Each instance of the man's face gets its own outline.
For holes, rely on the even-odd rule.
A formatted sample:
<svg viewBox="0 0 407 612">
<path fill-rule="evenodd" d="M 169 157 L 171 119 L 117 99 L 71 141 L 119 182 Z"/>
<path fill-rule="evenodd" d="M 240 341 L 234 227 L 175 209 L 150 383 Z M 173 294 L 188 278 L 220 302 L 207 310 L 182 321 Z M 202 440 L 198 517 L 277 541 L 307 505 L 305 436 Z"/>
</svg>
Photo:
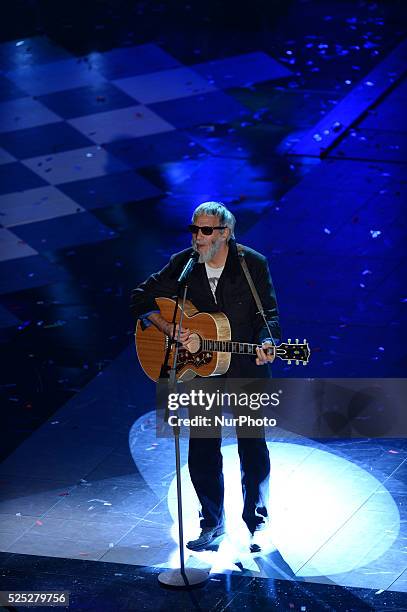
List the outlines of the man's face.
<svg viewBox="0 0 407 612">
<path fill-rule="evenodd" d="M 196 234 L 192 234 L 192 247 L 199 252 L 200 256 L 199 263 L 205 263 L 209 261 L 214 257 L 221 247 L 227 240 L 229 229 L 225 229 L 223 233 L 219 230 L 214 230 L 211 235 L 205 235 L 200 231 Z M 194 224 L 200 227 L 206 226 L 217 227 L 221 225 L 218 216 L 200 215 L 195 219 Z"/>
</svg>

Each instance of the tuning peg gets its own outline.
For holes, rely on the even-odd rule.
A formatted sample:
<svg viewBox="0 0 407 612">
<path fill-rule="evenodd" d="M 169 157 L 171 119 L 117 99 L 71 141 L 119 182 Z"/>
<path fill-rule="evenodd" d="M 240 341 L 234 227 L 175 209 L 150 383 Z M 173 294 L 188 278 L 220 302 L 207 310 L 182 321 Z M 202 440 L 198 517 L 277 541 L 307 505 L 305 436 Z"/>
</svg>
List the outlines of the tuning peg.
<svg viewBox="0 0 407 612">
<path fill-rule="evenodd" d="M 308 364 L 307 363 L 306 361 L 302 361 L 302 362 L 304 366 Z"/>
<path fill-rule="evenodd" d="M 295 344 L 299 344 L 299 340 L 297 337 L 295 342 L 297 343 Z"/>
<path fill-rule="evenodd" d="M 299 365 L 299 360 L 296 360 L 296 365 Z"/>
<path fill-rule="evenodd" d="M 289 360 L 286 362 L 290 365 L 291 364 L 291 360 Z"/>
<path fill-rule="evenodd" d="M 304 337 L 303 343 L 306 344 L 306 342 L 307 342 L 305 338 Z"/>
<path fill-rule="evenodd" d="M 288 339 L 288 344 L 292 343 L 291 342 L 291 339 Z"/>
</svg>

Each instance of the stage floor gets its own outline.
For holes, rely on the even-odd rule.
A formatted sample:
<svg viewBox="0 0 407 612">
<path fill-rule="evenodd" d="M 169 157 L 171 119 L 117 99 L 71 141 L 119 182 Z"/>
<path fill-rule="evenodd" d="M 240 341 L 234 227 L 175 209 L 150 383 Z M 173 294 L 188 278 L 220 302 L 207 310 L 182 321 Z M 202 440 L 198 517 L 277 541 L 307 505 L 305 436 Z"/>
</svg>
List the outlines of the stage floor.
<svg viewBox="0 0 407 612">
<path fill-rule="evenodd" d="M 178 566 L 173 440 L 155 437 L 154 385 L 146 382 L 137 364 L 134 348 L 130 347 L 1 464 L 0 544 L 5 564 L 16 563 L 20 555 L 32 555 L 32 568 L 41 561 L 37 557 L 90 561 L 117 565 L 148 566 L 155 572 L 158 568 Z M 279 580 L 307 585 L 316 584 L 361 589 L 380 594 L 388 592 L 400 593 L 407 591 L 406 524 L 406 486 L 407 446 L 405 440 L 339 440 L 321 443 L 297 436 L 281 441 L 267 435 L 271 461 L 270 529 L 262 533 L 262 553 L 249 553 L 247 534 L 240 516 L 242 506 L 237 452 L 234 437 L 225 437 L 223 448 L 225 477 L 227 534 L 219 544 L 210 550 L 199 552 L 186 551 L 186 566 L 206 568 L 213 576 L 226 575 Z M 197 500 L 189 479 L 186 463 L 187 439 L 181 438 L 185 531 L 186 540 L 198 531 Z"/>
</svg>

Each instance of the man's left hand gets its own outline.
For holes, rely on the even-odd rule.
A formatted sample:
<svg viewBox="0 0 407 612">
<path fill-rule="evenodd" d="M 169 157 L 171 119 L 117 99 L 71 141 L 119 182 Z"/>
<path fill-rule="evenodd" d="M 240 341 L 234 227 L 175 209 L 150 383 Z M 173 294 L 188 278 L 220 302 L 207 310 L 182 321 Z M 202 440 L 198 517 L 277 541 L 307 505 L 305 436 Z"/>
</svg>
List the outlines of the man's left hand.
<svg viewBox="0 0 407 612">
<path fill-rule="evenodd" d="M 258 347 L 256 350 L 257 356 L 256 361 L 256 365 L 263 365 L 267 363 L 272 363 L 275 358 L 275 348 L 271 342 L 262 342 L 262 348 Z M 274 349 L 268 353 L 265 351 L 270 348 Z"/>
</svg>

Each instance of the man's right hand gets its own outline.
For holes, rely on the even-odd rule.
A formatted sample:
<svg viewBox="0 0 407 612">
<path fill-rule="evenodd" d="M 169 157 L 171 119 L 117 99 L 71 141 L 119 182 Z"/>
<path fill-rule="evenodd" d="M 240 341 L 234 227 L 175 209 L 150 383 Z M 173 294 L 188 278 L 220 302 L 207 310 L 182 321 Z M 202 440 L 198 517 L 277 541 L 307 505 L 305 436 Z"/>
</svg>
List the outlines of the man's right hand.
<svg viewBox="0 0 407 612">
<path fill-rule="evenodd" d="M 172 336 L 173 324 L 162 317 L 160 313 L 151 313 L 148 318 L 158 329 L 170 337 Z M 186 328 L 181 328 L 180 341 L 183 344 L 187 342 L 190 334 L 190 330 Z M 179 325 L 177 323 L 175 333 L 175 338 L 177 338 Z"/>
<path fill-rule="evenodd" d="M 188 328 L 181 328 L 181 331 L 179 341 L 184 345 L 188 340 L 191 332 Z M 175 339 L 179 338 L 178 337 L 179 324 L 176 325 L 175 334 Z M 171 335 L 172 333 L 172 327 L 173 327 L 171 323 L 169 323 L 169 333 L 166 335 Z"/>
</svg>

